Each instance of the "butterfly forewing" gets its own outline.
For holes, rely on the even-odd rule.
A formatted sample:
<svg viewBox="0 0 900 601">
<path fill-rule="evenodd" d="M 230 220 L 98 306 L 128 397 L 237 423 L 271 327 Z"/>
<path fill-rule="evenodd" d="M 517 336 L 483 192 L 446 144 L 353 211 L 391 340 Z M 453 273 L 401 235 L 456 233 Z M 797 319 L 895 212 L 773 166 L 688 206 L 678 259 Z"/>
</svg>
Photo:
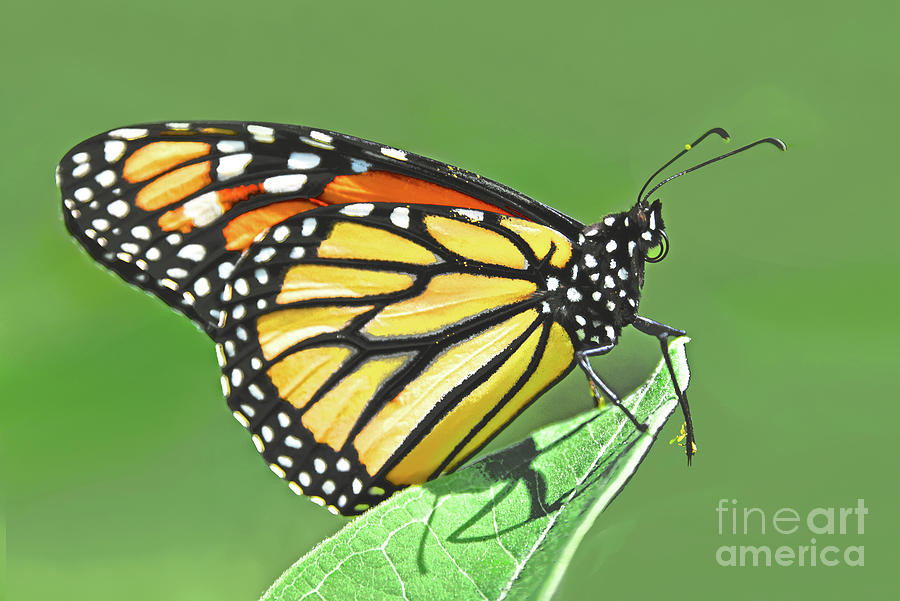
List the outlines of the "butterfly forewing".
<svg viewBox="0 0 900 601">
<path fill-rule="evenodd" d="M 296 126 L 226 122 L 198 122 L 141 125 L 113 130 L 81 143 L 65 156 L 57 169 L 67 227 L 93 257 L 129 282 L 151 292 L 210 332 L 217 322 L 219 298 L 237 260 L 259 234 L 293 216 L 327 205 L 362 202 L 414 203 L 449 206 L 524 216 L 557 226 L 566 233 L 581 226 L 577 222 L 502 185 L 433 160 L 346 135 Z"/>
<path fill-rule="evenodd" d="M 523 408 L 572 368 L 574 351 L 569 332 L 553 319 L 562 298 L 546 288 L 546 279 L 568 274 L 574 261 L 571 242 L 556 230 L 518 218 L 480 210 L 382 203 L 360 203 L 314 210 L 288 219 L 251 246 L 236 267 L 221 304 L 223 326 L 215 332 L 226 395 L 236 418 L 250 430 L 255 444 L 275 473 L 289 481 L 291 488 L 348 515 L 364 510 L 397 488 L 423 481 L 455 467 L 479 449 Z"/>
</svg>

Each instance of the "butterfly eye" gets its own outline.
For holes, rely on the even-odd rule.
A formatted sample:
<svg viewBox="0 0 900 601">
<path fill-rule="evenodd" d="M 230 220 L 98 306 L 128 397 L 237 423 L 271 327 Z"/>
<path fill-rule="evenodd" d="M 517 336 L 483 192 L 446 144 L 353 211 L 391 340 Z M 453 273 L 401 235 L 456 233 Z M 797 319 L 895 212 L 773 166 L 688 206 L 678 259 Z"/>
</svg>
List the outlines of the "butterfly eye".
<svg viewBox="0 0 900 601">
<path fill-rule="evenodd" d="M 657 255 L 652 257 L 648 254 L 644 261 L 652 263 L 657 263 L 663 260 L 667 256 L 669 249 L 669 243 L 667 235 L 664 230 L 660 230 L 661 236 L 659 246 L 659 251 Z"/>
</svg>

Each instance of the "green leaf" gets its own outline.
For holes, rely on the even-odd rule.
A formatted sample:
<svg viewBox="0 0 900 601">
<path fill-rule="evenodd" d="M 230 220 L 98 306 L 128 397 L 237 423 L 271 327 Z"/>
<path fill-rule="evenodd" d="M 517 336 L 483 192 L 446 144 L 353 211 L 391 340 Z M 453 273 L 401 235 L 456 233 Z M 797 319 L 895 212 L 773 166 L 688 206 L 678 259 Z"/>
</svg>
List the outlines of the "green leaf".
<svg viewBox="0 0 900 601">
<path fill-rule="evenodd" d="M 662 361 L 648 381 L 624 401 L 635 415 L 650 426 L 643 435 L 615 407 L 589 412 L 542 429 L 523 441 L 422 486 L 408 488 L 354 520 L 290 567 L 263 596 L 263 601 L 421 599 L 487 600 L 550 599 L 580 542 L 599 515 L 628 482 L 678 403 Z M 679 382 L 685 389 L 690 378 L 684 350 L 688 338 L 679 338 L 669 345 Z"/>
</svg>

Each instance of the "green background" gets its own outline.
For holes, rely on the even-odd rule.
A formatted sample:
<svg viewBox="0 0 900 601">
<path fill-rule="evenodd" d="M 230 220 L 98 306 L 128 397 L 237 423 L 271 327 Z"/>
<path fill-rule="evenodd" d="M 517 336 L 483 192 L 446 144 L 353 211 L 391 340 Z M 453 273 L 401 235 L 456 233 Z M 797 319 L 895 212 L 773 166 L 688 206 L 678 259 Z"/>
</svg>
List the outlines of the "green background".
<svg viewBox="0 0 900 601">
<path fill-rule="evenodd" d="M 586 222 L 629 206 L 647 174 L 711 125 L 727 127 L 738 144 L 771 134 L 784 138 L 790 150 L 758 149 L 670 184 L 660 192 L 673 251 L 665 262 L 648 268 L 642 312 L 690 331 L 691 395 L 700 452 L 688 470 L 681 449 L 661 443 L 587 538 L 558 597 L 565 599 L 636 598 L 747 599 L 772 598 L 888 598 L 897 594 L 896 442 L 898 216 L 895 189 L 897 84 L 896 4 L 882 3 L 751 2 L 544 3 L 227 1 L 119 3 L 87 0 L 20 3 L 5 8 L 0 31 L 2 134 L 0 346 L 2 499 L 6 522 L 7 586 L 10 599 L 253 600 L 294 560 L 345 522 L 293 494 L 266 469 L 222 402 L 212 344 L 187 321 L 96 267 L 65 233 L 52 173 L 57 159 L 76 142 L 109 128 L 150 120 L 235 119 L 299 123 L 342 131 L 447 161 L 507 184 Z M 722 544 L 809 545 L 810 534 L 718 535 L 715 508 L 720 498 L 765 509 L 852 506 L 862 497 L 869 509 L 864 535 L 818 536 L 818 544 L 865 545 L 865 567 L 719 567 L 714 556 Z M 576 413 L 590 405 L 584 378 L 577 372 L 536 403 L 498 442 L 511 443 L 539 425 Z M 655 342 L 632 331 L 598 367 L 623 392 L 641 382 L 659 359 Z M 683 166 L 730 148 L 710 139 Z M 664 434 L 671 439 L 681 422 L 676 416 Z"/>
</svg>

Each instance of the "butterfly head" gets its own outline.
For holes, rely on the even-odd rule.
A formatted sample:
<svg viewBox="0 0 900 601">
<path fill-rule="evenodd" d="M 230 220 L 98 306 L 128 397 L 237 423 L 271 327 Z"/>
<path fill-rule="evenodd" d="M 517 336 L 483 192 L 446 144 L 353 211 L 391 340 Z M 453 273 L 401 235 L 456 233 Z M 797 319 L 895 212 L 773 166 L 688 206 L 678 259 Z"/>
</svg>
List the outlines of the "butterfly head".
<svg viewBox="0 0 900 601">
<path fill-rule="evenodd" d="M 574 328 L 580 338 L 594 345 L 615 344 L 622 328 L 631 323 L 637 314 L 644 278 L 645 263 L 661 260 L 667 243 L 659 200 L 652 203 L 640 201 L 629 211 L 609 214 L 598 223 L 585 227 L 578 250 L 580 255 L 574 279 L 576 292 L 567 297 L 566 312 L 571 314 Z M 660 251 L 653 251 L 660 246 Z"/>
<path fill-rule="evenodd" d="M 661 200 L 656 200 L 651 204 L 644 200 L 640 200 L 628 213 L 628 222 L 634 225 L 628 229 L 628 234 L 635 242 L 639 252 L 636 252 L 638 259 L 651 262 L 660 262 L 668 252 L 668 238 L 665 232 L 664 225 L 661 214 Z M 652 251 L 659 246 L 659 252 Z"/>
</svg>

